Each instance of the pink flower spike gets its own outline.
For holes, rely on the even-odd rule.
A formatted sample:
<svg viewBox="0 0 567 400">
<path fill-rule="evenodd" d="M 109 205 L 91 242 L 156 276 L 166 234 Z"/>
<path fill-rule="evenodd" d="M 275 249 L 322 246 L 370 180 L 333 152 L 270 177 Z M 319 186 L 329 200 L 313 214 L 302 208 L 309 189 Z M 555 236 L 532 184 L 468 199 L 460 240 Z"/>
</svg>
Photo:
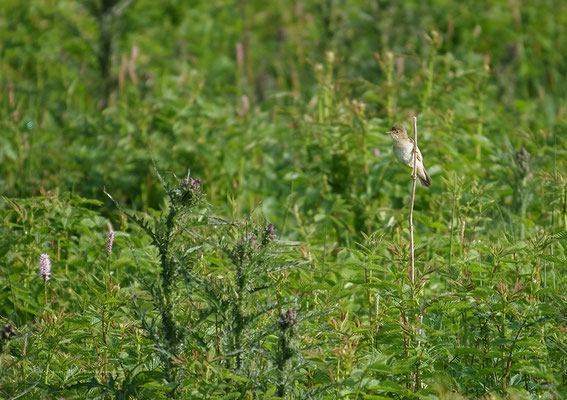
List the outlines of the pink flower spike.
<svg viewBox="0 0 567 400">
<path fill-rule="evenodd" d="M 107 256 L 110 256 L 112 252 L 113 245 L 115 233 L 114 230 L 110 230 L 108 234 L 108 236 L 106 248 L 107 252 Z"/>
<path fill-rule="evenodd" d="M 51 263 L 49 255 L 45 253 L 44 253 L 40 255 L 39 264 L 39 272 L 42 279 L 46 282 L 50 279 L 51 269 Z"/>
</svg>

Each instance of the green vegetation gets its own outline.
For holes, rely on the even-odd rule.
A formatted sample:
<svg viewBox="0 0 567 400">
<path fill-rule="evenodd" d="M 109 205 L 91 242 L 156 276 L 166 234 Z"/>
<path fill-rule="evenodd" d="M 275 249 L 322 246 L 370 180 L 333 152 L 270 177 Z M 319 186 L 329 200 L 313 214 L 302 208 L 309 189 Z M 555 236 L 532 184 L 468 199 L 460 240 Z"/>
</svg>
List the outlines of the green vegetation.
<svg viewBox="0 0 567 400">
<path fill-rule="evenodd" d="M 0 398 L 203 399 L 567 399 L 567 71 L 567 3 L 559 0 L 427 1 L 308 0 L 304 1 L 183 0 L 3 0 L 0 10 L 0 324 Z M 433 184 L 428 190 L 418 185 L 415 203 L 416 281 L 410 282 L 409 213 L 412 172 L 395 161 L 387 131 L 398 122 L 410 129 L 412 116 L 418 116 L 419 141 Z"/>
</svg>

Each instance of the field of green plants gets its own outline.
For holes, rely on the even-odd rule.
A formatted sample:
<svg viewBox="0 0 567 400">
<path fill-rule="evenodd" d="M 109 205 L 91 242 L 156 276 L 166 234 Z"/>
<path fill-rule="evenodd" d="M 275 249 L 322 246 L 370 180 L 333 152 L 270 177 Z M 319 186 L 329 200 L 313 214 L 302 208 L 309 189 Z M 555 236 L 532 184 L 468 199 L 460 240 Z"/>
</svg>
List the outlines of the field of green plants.
<svg viewBox="0 0 567 400">
<path fill-rule="evenodd" d="M 567 399 L 567 2 L 560 0 L 417 0 L 397 1 L 375 0 L 2 0 L 0 7 L 0 393 L 1 399 L 511 399 Z M 413 217 L 415 244 L 415 279 L 411 279 L 409 218 L 412 200 L 411 169 L 397 163 L 387 131 L 396 123 L 410 129 L 416 115 L 420 145 L 433 185 L 428 189 L 417 184 Z"/>
</svg>

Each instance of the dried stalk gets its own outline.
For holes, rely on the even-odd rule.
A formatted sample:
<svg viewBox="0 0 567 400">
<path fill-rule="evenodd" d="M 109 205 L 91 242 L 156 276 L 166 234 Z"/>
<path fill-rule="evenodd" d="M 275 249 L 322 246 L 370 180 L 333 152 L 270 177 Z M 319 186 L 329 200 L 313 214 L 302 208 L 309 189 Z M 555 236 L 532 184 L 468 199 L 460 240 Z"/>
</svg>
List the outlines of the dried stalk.
<svg viewBox="0 0 567 400">
<path fill-rule="evenodd" d="M 414 243 L 413 213 L 414 209 L 416 187 L 417 173 L 416 174 L 417 158 L 417 117 L 414 116 L 413 119 L 414 142 L 413 153 L 413 165 L 412 178 L 413 182 L 412 187 L 412 193 L 409 220 L 410 233 L 411 267 L 410 275 L 412 287 L 415 283 L 415 266 Z"/>
</svg>

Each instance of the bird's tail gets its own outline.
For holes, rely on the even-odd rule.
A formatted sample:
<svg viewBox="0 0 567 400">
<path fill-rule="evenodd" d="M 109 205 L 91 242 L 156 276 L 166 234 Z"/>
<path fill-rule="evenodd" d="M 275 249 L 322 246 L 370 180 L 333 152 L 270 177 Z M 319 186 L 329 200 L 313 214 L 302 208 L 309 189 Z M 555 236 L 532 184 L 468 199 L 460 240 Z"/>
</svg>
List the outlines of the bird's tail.
<svg viewBox="0 0 567 400">
<path fill-rule="evenodd" d="M 426 171 L 425 168 L 423 168 L 419 170 L 417 175 L 422 185 L 426 187 L 430 187 L 432 182 L 430 177 Z"/>
</svg>

